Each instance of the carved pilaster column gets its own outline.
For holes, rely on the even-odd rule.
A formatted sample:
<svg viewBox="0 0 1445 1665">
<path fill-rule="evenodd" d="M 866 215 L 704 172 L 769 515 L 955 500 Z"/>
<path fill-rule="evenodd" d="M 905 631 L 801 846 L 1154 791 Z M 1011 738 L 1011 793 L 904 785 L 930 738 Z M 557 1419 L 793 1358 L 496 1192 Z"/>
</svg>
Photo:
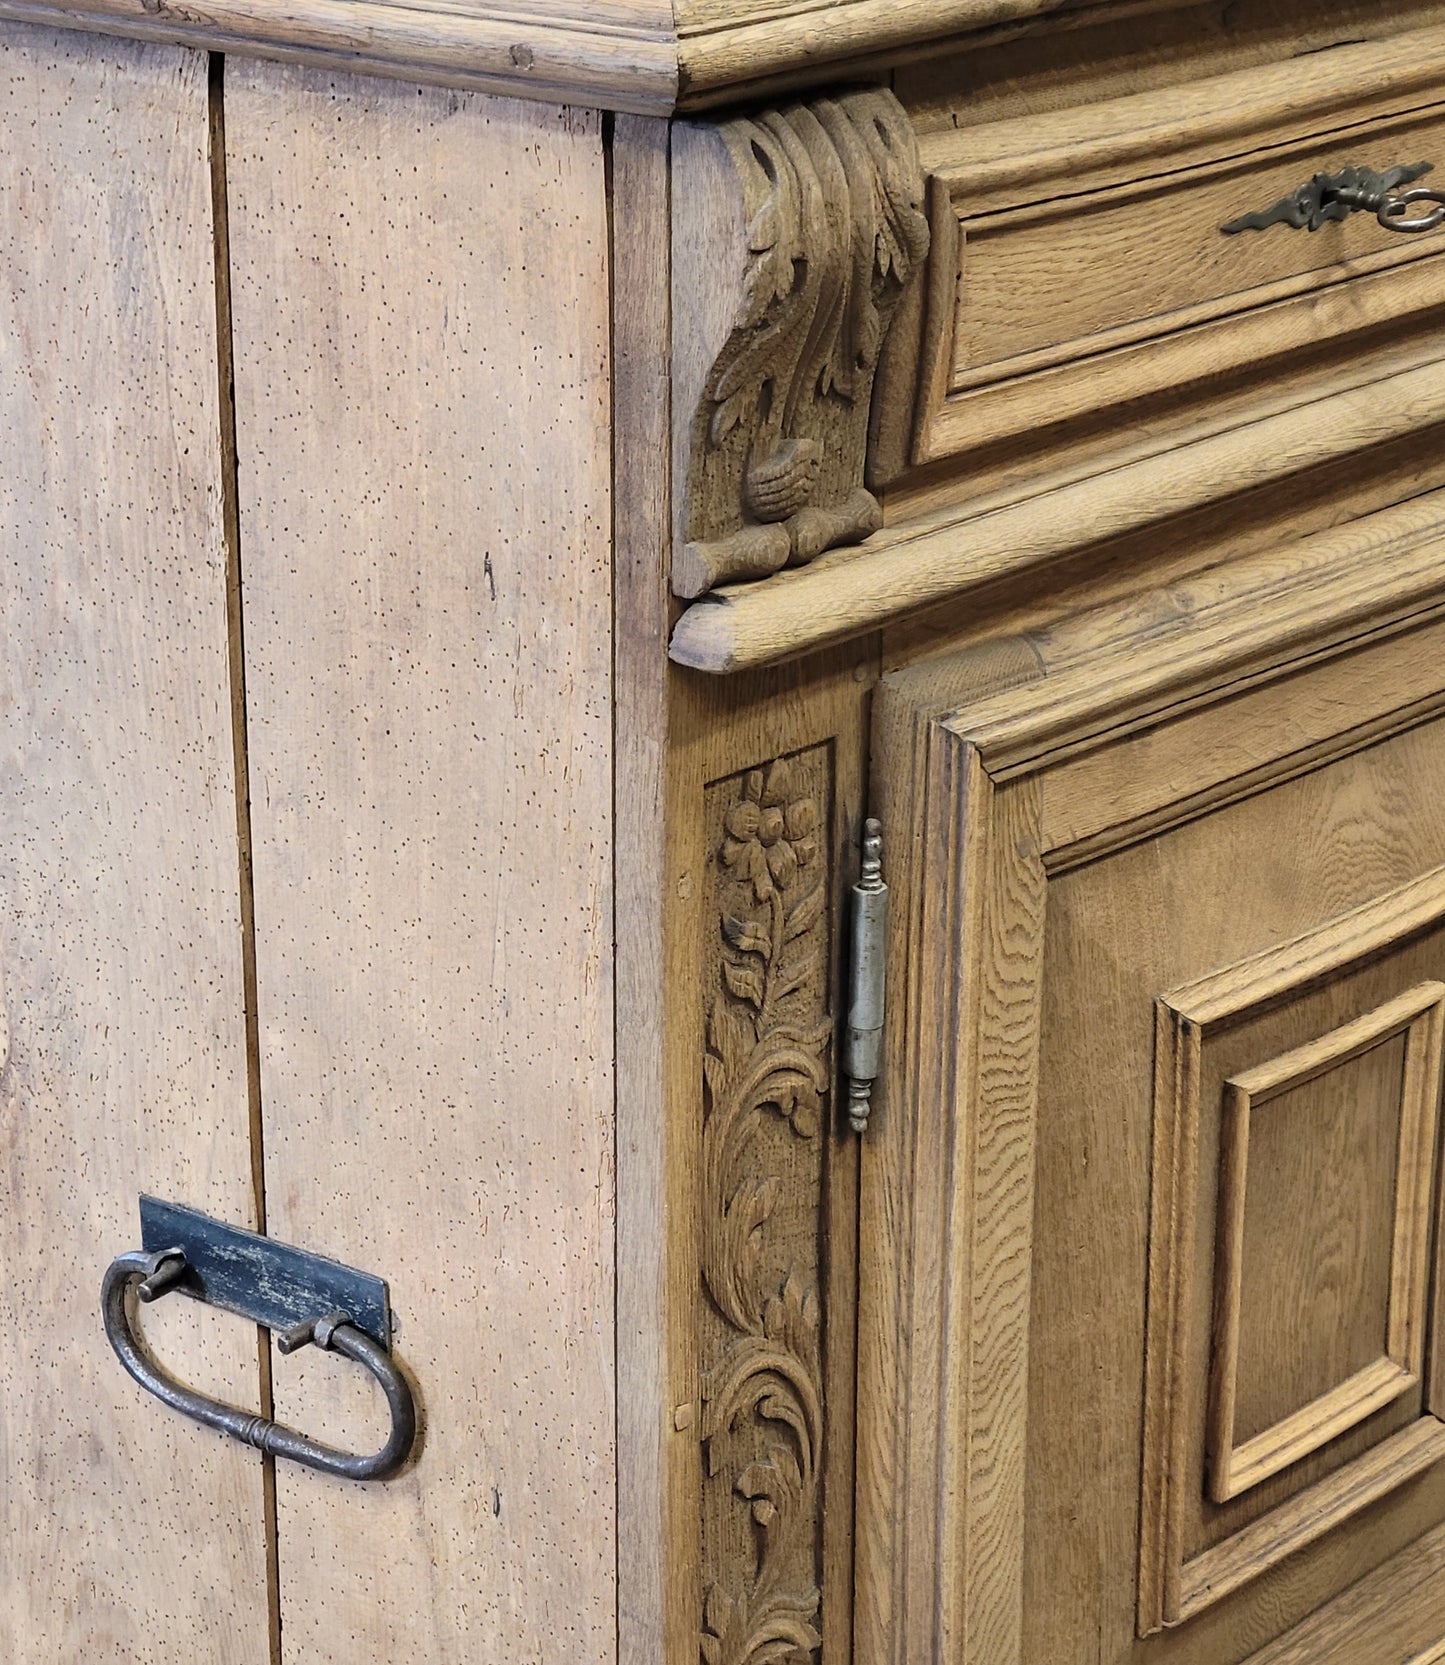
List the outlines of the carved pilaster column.
<svg viewBox="0 0 1445 1665">
<path fill-rule="evenodd" d="M 793 1665 L 812 1659 L 820 1646 L 821 1494 L 824 1406 L 821 1321 L 821 1212 L 833 1025 L 829 1003 L 831 751 L 825 744 L 719 782 L 707 790 L 706 813 L 712 881 L 702 1143 L 699 1340 L 703 1447 L 701 1660 L 707 1665 Z"/>
</svg>

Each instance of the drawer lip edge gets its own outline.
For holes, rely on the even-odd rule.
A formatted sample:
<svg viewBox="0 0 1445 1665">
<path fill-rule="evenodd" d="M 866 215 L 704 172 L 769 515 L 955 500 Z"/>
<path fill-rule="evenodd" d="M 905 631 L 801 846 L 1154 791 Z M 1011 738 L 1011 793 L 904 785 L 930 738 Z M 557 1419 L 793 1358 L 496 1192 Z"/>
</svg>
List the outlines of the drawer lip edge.
<svg viewBox="0 0 1445 1665">
<path fill-rule="evenodd" d="M 774 663 L 895 623 L 908 615 L 1058 560 L 1079 550 L 1445 421 L 1445 359 L 1434 359 L 1252 420 L 1238 421 L 1181 445 L 1169 447 L 985 512 L 946 515 L 887 529 L 855 549 L 759 581 L 716 590 L 682 612 L 668 654 L 678 664 L 717 675 Z"/>
</svg>

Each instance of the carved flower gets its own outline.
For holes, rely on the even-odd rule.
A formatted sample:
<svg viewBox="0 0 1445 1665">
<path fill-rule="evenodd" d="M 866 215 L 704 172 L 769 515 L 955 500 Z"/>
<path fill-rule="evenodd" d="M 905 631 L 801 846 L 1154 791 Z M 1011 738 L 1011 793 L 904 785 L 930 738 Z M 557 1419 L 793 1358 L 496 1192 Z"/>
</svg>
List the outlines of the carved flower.
<svg viewBox="0 0 1445 1665">
<path fill-rule="evenodd" d="M 753 770 L 747 776 L 742 799 L 729 810 L 725 820 L 726 835 L 721 852 L 724 865 L 738 878 L 750 882 L 759 903 L 789 886 L 800 869 L 807 866 L 817 857 L 817 809 L 813 799 L 792 796 L 792 772 L 786 761 L 777 761 L 765 771 Z"/>
</svg>

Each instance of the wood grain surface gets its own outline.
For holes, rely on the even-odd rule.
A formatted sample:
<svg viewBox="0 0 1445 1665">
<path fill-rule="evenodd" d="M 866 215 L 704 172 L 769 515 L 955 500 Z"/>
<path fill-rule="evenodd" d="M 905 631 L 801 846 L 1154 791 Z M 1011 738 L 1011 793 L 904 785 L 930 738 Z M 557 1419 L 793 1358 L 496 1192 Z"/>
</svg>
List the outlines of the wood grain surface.
<svg viewBox="0 0 1445 1665">
<path fill-rule="evenodd" d="M 678 55 L 665 0 L 541 0 L 524 8 L 502 3 L 462 7 L 440 0 L 395 4 L 388 0 L 302 0 L 282 11 L 264 0 L 202 0 L 183 9 L 154 0 L 0 0 L 0 16 L 277 60 L 437 85 L 597 107 L 666 112 L 677 103 Z"/>
<path fill-rule="evenodd" d="M 616 760 L 614 881 L 616 918 L 619 1658 L 641 1665 L 658 1665 L 693 1652 L 700 1623 L 699 1508 L 701 1454 L 696 1432 L 697 1362 L 691 1324 L 678 1318 L 695 1307 L 695 1247 L 670 1224 L 695 1212 L 696 1145 L 690 1120 L 671 1107 L 691 1103 L 696 1093 L 692 1028 L 701 955 L 682 889 L 697 856 L 677 828 L 684 820 L 679 752 L 671 743 L 679 691 L 668 671 L 664 647 L 675 609 L 667 588 L 672 546 L 670 501 L 671 337 L 670 220 L 672 127 L 659 119 L 623 116 L 613 124 L 612 209 Z M 687 1034 L 673 1044 L 679 1022 Z"/>
<path fill-rule="evenodd" d="M 1400 1088 L 1404 1070 L 1404 1041 L 1398 1036 L 1269 1101 L 1259 1115 L 1243 1087 L 1227 1098 L 1221 1180 L 1238 1164 L 1234 1188 L 1220 1203 L 1224 1224 L 1216 1254 L 1217 1304 L 1224 1303 L 1216 1332 L 1219 1428 L 1212 1441 L 1211 1490 L 1214 1501 L 1224 1503 L 1356 1423 L 1418 1380 L 1419 1362 L 1386 1346 L 1384 1315 L 1395 1305 L 1390 1245 L 1401 1129 Z"/>
<path fill-rule="evenodd" d="M 1068 1659 L 1077 1642 L 1077 1614 L 1044 1596 L 1053 1587 L 1077 1588 L 1107 1609 L 1118 1658 L 1133 1627 L 1133 1579 L 1112 1572 L 1134 1552 L 1140 1509 L 1161 1484 L 1158 1463 L 1184 1463 L 1181 1491 L 1196 1512 L 1180 1525 L 1197 1549 L 1216 1539 L 1181 1582 L 1179 1613 L 1197 1615 L 1172 1638 L 1169 1657 L 1210 1662 L 1240 1655 L 1413 1539 L 1445 1506 L 1432 1418 L 1398 1447 L 1380 1444 L 1399 1423 L 1393 1415 L 1259 1492 L 1211 1530 L 1199 1516 L 1203 1458 L 1198 1446 L 1162 1454 L 1147 1436 L 1141 1472 L 1137 1429 L 1142 1303 L 1136 1304 L 1141 1231 L 1150 1214 L 1146 1184 L 1152 1036 L 1137 1015 L 1175 965 L 1218 966 L 1235 944 L 1290 940 L 1297 922 L 1326 917 L 1437 861 L 1442 847 L 1438 724 L 1363 751 L 1057 877 L 1049 886 L 1055 983 L 1046 998 L 1040 1199 L 1056 1229 L 1039 1235 L 1035 1282 L 1052 1293 L 1035 1311 L 1029 1457 L 1031 1521 L 1051 1522 L 1034 1542 L 1025 1605 L 1038 1655 Z M 1208 1359 L 1208 1293 L 1191 1349 L 1181 1351 L 1170 1390 L 1186 1428 L 1197 1428 Z M 1346 1015 L 1439 963 L 1422 958 L 1357 997 L 1343 987 L 1332 997 Z M 1061 1224 L 1094 1212 L 1117 1223 L 1097 1244 L 1081 1245 Z M 1088 1521 L 1071 1524 L 1051 1506 L 1059 1492 L 1093 1501 Z M 1191 1252 L 1206 1266 L 1214 1253 L 1212 1221 L 1205 1217 Z M 1296 1021 L 1305 1035 L 1328 1028 L 1327 1006 L 1304 1009 Z M 1073 1398 L 1073 1440 L 1052 1416 L 1064 1391 Z M 1217 1168 L 1206 1152 L 1199 1161 L 1200 1196 L 1207 1195 Z M 1081 978 L 1089 982 L 1088 1024 L 1075 1022 Z M 1085 1069 L 1098 1073 L 1099 1096 L 1078 1089 Z M 1418 1417 L 1418 1396 L 1401 1402 L 1397 1417 Z M 1355 872 L 1343 853 L 1367 845 Z M 1390 1493 L 1389 1511 L 1359 1512 Z M 1313 1478 L 1320 1484 L 1307 1502 L 1300 1491 Z"/>
<path fill-rule="evenodd" d="M 0 609 L 7 647 L 0 670 L 0 1246 L 7 1272 L 0 1298 L 0 1657 L 17 1665 L 99 1658 L 162 1665 L 266 1665 L 269 1655 L 261 1458 L 170 1412 L 128 1379 L 103 1337 L 98 1288 L 111 1257 L 139 1246 L 138 1192 L 150 1191 L 246 1226 L 253 1223 L 219 429 L 206 63 L 198 55 L 3 25 L 0 31 Z M 207 1393 L 259 1410 L 257 1330 L 173 1296 L 147 1309 L 143 1328 L 164 1366 Z"/>
<path fill-rule="evenodd" d="M 1251 1655 L 1246 1665 L 1399 1665 L 1437 1665 L 1445 1655 L 1445 1640 L 1439 1640 L 1441 1603 L 1445 1603 L 1445 1527 L 1424 1534 L 1412 1548 L 1375 1574 L 1364 1577 L 1341 1596 L 1323 1606 L 1280 1642 Z"/>
<path fill-rule="evenodd" d="M 1438 305 L 1442 279 L 1427 239 L 1391 235 L 1365 213 L 1303 237 L 1287 228 L 1223 237 L 1220 227 L 1250 209 L 1266 209 L 1317 174 L 1364 162 L 1382 169 L 1396 160 L 1429 160 L 1439 149 L 1440 114 L 1429 69 L 1443 40 L 1438 25 L 1314 50 L 1309 75 L 1299 74 L 1296 52 L 1173 86 L 1150 69 L 1139 76 L 1146 90 L 926 133 L 921 149 L 933 192 L 935 232 L 918 364 L 891 366 L 883 403 L 918 408 L 912 459 L 920 463 L 1043 432 L 1120 402 L 1190 389 L 1194 398 L 1230 366 L 1284 369 L 1303 348 Z M 1065 287 L 1051 280 L 1060 269 L 1075 275 Z"/>
<path fill-rule="evenodd" d="M 595 115 L 233 62 L 225 94 L 268 1226 L 274 1234 L 387 1276 L 426 1426 L 419 1458 L 402 1478 L 367 1490 L 292 1468 L 277 1476 L 284 1659 L 292 1662 L 407 1657 L 443 1662 L 613 1659 L 616 1645 L 615 1556 L 611 666 L 607 225 L 599 121 Z M 374 1437 L 378 1409 L 361 1374 L 315 1352 L 276 1365 L 278 1414 L 348 1443 Z"/>
<path fill-rule="evenodd" d="M 1122 184 L 1140 175 L 1140 165 L 1161 160 L 1191 164 L 1245 157 L 1253 167 L 1269 165 L 1264 157 L 1249 157 L 1249 151 L 1307 135 L 1326 135 L 1335 127 L 1430 107 L 1438 84 L 1429 66 L 1445 34 L 1438 23 L 1372 39 L 1358 39 L 1313 52 L 1307 76 L 1288 54 L 1222 74 L 1194 73 L 1184 85 L 1143 85 L 1124 96 L 1095 100 L 1071 100 L 1050 111 L 1001 119 L 974 128 L 938 127 L 920 140 L 925 165 L 956 198 L 990 210 L 1010 205 L 1024 186 L 1031 200 L 1065 188 L 1082 171 L 1099 183 Z"/>
<path fill-rule="evenodd" d="M 715 881 L 736 871 L 745 853 L 718 816 L 760 789 L 772 817 L 780 813 L 798 874 L 781 848 L 774 856 L 801 926 L 778 982 L 790 1007 L 794 976 L 800 1003 L 838 998 L 845 888 L 857 877 L 866 780 L 868 694 L 877 670 L 873 643 L 800 666 L 723 683 L 675 676 L 671 768 L 679 813 L 669 841 L 678 959 L 668 995 L 669 1069 L 684 1168 L 701 1240 L 673 1237 L 673 1257 L 693 1267 L 693 1299 L 670 1319 L 680 1340 L 691 1346 L 699 1404 L 678 1406 L 677 1427 L 690 1430 L 701 1468 L 701 1554 L 694 1563 L 686 1527 L 670 1549 L 678 1573 L 696 1566 L 696 1624 L 683 1657 L 749 1658 L 782 1626 L 822 1665 L 848 1665 L 852 1659 L 854 1386 L 859 1141 L 843 1115 L 831 1019 L 796 1027 L 793 1015 L 743 1030 L 714 946 L 737 936 L 738 904 L 757 893 Z M 729 1258 L 763 1302 L 763 1336 L 725 1320 L 732 1283 L 718 1275 Z M 730 1094 L 715 1054 L 729 1021 L 757 1064 L 737 1074 Z M 729 1429 L 716 1426 L 728 1395 L 747 1378 L 756 1386 Z M 726 1250 L 743 1220 L 756 1220 L 746 1254 Z M 777 1393 L 761 1391 L 774 1364 L 788 1372 Z M 801 913 L 801 891 L 815 873 L 822 882 Z"/>
</svg>

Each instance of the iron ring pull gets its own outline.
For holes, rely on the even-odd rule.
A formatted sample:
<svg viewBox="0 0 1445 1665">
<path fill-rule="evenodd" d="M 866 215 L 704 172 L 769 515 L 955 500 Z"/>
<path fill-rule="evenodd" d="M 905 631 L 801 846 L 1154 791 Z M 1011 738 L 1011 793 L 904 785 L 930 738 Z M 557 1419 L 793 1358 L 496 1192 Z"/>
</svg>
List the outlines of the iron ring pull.
<svg viewBox="0 0 1445 1665">
<path fill-rule="evenodd" d="M 1420 233 L 1432 231 L 1445 222 L 1445 191 L 1421 187 L 1388 197 L 1379 206 L 1376 217 L 1387 229 L 1403 233 Z M 1409 214 L 1410 205 L 1426 200 L 1437 205 L 1429 212 L 1416 216 Z"/>
<path fill-rule="evenodd" d="M 350 1321 L 346 1312 L 331 1312 L 278 1338 L 284 1353 L 311 1343 L 360 1363 L 381 1386 L 389 1406 L 392 1430 L 384 1446 L 373 1455 L 355 1454 L 334 1448 L 271 1420 L 211 1398 L 183 1385 L 155 1363 L 130 1323 L 126 1297 L 133 1284 L 142 1302 L 151 1302 L 176 1286 L 187 1273 L 185 1254 L 178 1249 L 152 1254 L 137 1250 L 117 1257 L 107 1269 L 101 1289 L 105 1335 L 123 1366 L 137 1382 L 171 1408 L 274 1456 L 284 1457 L 321 1472 L 355 1480 L 385 1479 L 396 1472 L 408 1458 L 416 1437 L 415 1403 L 408 1383 L 386 1350 Z"/>
</svg>

